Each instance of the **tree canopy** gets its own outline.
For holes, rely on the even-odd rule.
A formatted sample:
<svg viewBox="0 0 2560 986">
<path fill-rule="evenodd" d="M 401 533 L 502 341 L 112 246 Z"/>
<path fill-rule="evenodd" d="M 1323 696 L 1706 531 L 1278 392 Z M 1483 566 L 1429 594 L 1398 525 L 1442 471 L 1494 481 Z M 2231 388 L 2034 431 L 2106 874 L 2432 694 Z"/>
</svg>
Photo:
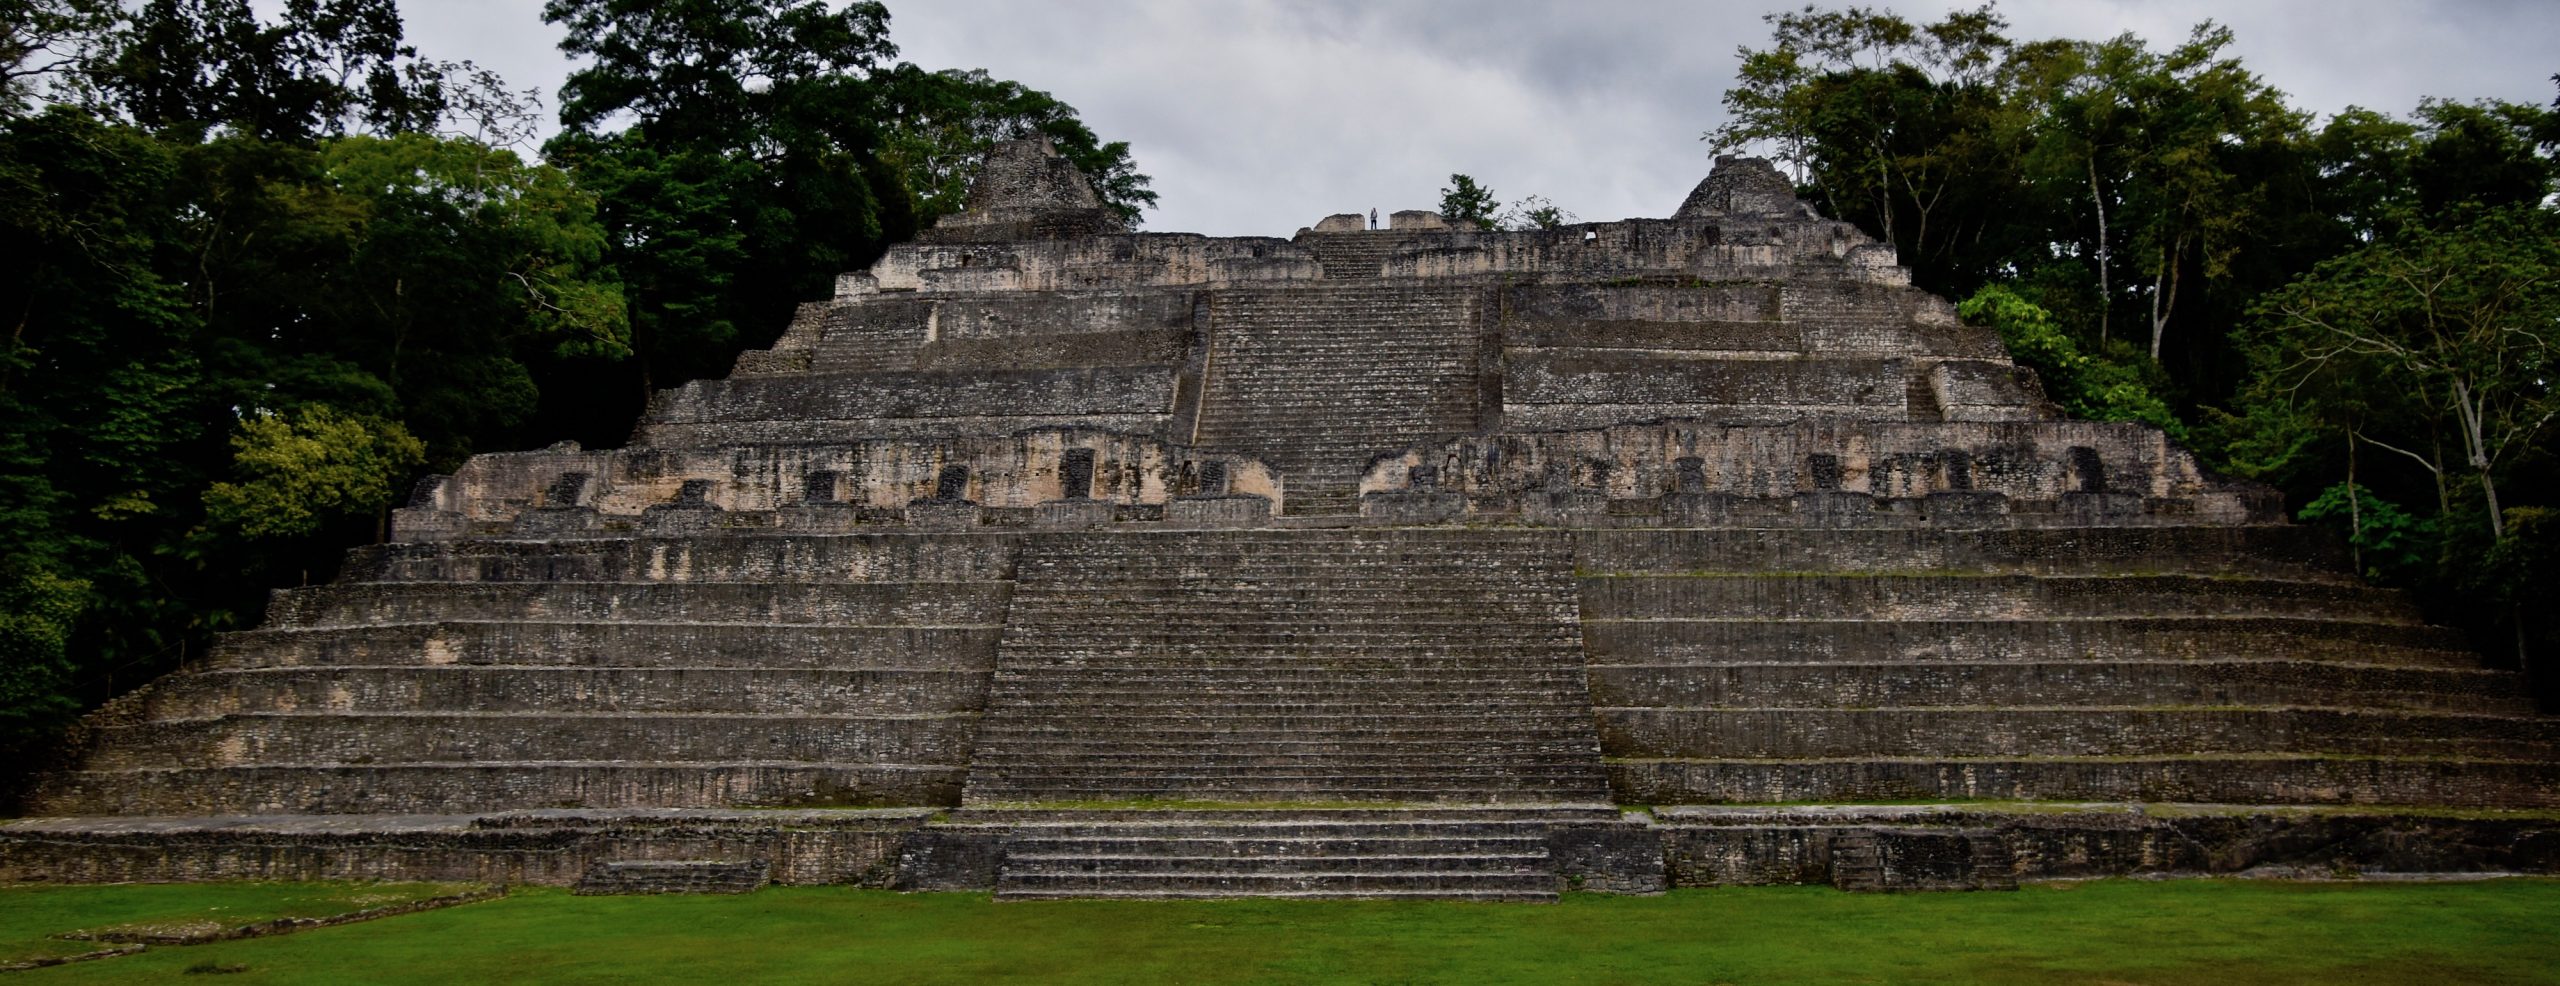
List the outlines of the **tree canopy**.
<svg viewBox="0 0 2560 986">
<path fill-rule="evenodd" d="M 2518 634 L 2560 647 L 2549 618 L 2487 602 L 2560 568 L 2547 553 L 2554 457 L 2552 377 L 2555 192 L 2560 192 L 2560 106 L 2426 98 L 2404 117 L 2356 107 L 2317 122 L 2240 62 L 2230 30 L 2207 21 L 2165 50 L 2131 34 L 2103 40 L 2011 38 L 2007 21 L 1987 4 L 1922 24 L 1876 8 L 1810 8 L 1772 15 L 1769 43 L 1742 49 L 1738 84 L 1724 95 L 1729 121 L 1705 135 L 1721 149 L 1759 148 L 1789 165 L 1809 201 L 1893 244 L 1922 287 L 1961 299 L 1964 316 L 1994 327 L 2070 415 L 2160 425 L 2230 472 L 2282 484 L 2309 521 L 2339 524 L 2376 575 L 2418 590 L 2447 618 L 2501 640 Z"/>
<path fill-rule="evenodd" d="M 1154 200 L 1123 144 L 1099 139 L 1056 97 L 988 74 L 896 66 L 881 5 L 741 0 L 551 2 L 547 12 L 582 65 L 561 96 L 561 134 L 537 161 L 519 153 L 541 100 L 467 61 L 434 61 L 407 44 L 394 0 L 287 0 L 265 19 L 245 0 L 0 0 L 0 227 L 23 260 L 0 270 L 0 309 L 13 313 L 0 364 L 0 754 L 14 753 L 78 711 L 200 652 L 211 633 L 254 623 L 268 587 L 328 578 L 346 547 L 382 536 L 386 512 L 425 470 L 451 470 L 474 452 L 626 437 L 647 389 L 725 370 L 738 351 L 781 329 L 793 304 L 827 295 L 831 280 L 952 207 L 988 143 L 1024 133 L 1044 133 L 1101 180 L 1110 203 L 1131 217 Z"/>
</svg>

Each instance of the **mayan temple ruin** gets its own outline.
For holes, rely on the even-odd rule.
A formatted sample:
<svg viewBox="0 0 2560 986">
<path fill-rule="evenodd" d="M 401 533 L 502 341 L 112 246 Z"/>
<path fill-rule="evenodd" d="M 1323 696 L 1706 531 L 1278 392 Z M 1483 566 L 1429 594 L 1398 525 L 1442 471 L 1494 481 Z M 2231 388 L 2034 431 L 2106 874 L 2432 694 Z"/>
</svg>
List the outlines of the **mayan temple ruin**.
<svg viewBox="0 0 2560 986">
<path fill-rule="evenodd" d="M 626 447 L 487 454 L 419 486 L 385 544 L 356 550 L 336 584 L 278 591 L 262 626 L 89 718 L 76 765 L 43 778 L 27 818 L 0 826 L 0 881 L 412 878 L 575 884 L 596 892 L 751 888 L 769 882 L 993 890 L 998 897 L 1388 895 L 1518 900 L 1723 883 L 1829 883 L 1852 889 L 1997 888 L 2032 879 L 2138 873 L 2560 872 L 2560 721 L 2537 716 L 2520 683 L 2395 594 L 2362 585 L 2329 534 L 2289 524 L 2274 491 L 2217 477 L 2152 427 L 2063 420 L 1997 338 L 1910 284 L 1891 248 L 1810 209 L 1766 162 L 1724 158 L 1672 216 L 1503 233 L 1456 228 L 1430 212 L 1335 216 L 1285 238 L 1128 232 L 1045 143 L 994 151 L 965 211 L 841 281 L 729 374 L 658 394 Z"/>
</svg>

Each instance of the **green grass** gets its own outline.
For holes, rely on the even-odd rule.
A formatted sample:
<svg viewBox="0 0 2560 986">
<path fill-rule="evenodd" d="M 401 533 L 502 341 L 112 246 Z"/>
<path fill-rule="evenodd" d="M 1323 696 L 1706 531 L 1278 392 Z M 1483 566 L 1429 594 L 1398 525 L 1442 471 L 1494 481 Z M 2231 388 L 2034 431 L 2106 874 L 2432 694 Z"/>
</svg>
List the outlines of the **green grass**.
<svg viewBox="0 0 2560 986">
<path fill-rule="evenodd" d="M 53 935 L 86 931 L 186 932 L 229 928 L 285 917 L 318 918 L 460 892 L 469 887 L 460 884 L 228 883 L 190 885 L 0 886 L 0 966 L 48 956 L 70 956 L 109 947 L 106 943 L 56 939 Z"/>
<path fill-rule="evenodd" d="M 1650 899 L 1571 895 L 1560 906 L 1286 901 L 993 903 L 983 895 L 907 895 L 835 888 L 776 888 L 741 897 L 578 897 L 538 887 L 504 899 L 271 938 L 182 947 L 10 975 L 10 982 L 194 982 L 189 967 L 241 970 L 218 983 L 654 982 L 1105 983 L 2320 983 L 2560 983 L 2560 880 L 2411 884 L 2300 884 L 2189 879 L 2042 885 L 2011 894 L 1847 895 L 1825 888 L 1692 889 Z M 196 910 L 225 894 L 259 897 L 236 887 L 112 887 L 13 891 L 0 904 L 17 939 L 38 925 L 84 927 L 137 915 Z"/>
</svg>

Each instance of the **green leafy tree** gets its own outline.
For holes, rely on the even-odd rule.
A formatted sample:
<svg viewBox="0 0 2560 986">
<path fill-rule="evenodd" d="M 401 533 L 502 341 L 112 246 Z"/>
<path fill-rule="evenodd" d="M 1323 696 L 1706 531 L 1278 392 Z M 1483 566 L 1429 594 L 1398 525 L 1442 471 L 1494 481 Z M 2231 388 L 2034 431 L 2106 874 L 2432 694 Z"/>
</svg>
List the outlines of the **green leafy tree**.
<svg viewBox="0 0 2560 986">
<path fill-rule="evenodd" d="M 1439 213 L 1450 222 L 1485 230 L 1499 229 L 1497 211 L 1501 205 L 1491 190 L 1481 187 L 1470 175 L 1453 173 L 1450 177 L 1451 186 L 1440 190 Z"/>
<path fill-rule="evenodd" d="M 21 554 L 0 558 L 0 752 L 14 753 L 41 739 L 44 733 L 79 708 L 76 689 L 77 663 L 73 652 L 77 622 L 86 609 L 90 583 L 61 574 Z"/>
<path fill-rule="evenodd" d="M 1106 202 L 1130 218 L 1154 199 L 1121 144 L 1102 142 L 1049 94 L 977 73 L 883 67 L 895 56 L 885 8 L 877 3 L 832 4 L 806 0 L 550 0 L 544 17 L 566 29 L 562 50 L 583 61 L 561 93 L 563 134 L 546 147 L 547 154 L 599 198 L 607 261 L 624 281 L 634 361 L 585 375 L 592 386 L 546 407 L 565 415 L 586 415 L 573 431 L 588 440 L 619 441 L 650 390 L 725 371 L 739 350 L 770 342 L 798 303 L 830 293 L 835 275 L 863 267 L 932 217 L 955 209 L 986 145 L 1002 137 L 1043 133 L 1097 180 Z"/>
<path fill-rule="evenodd" d="M 1514 202 L 1497 217 L 1497 223 L 1501 228 L 1514 230 L 1553 229 L 1575 222 L 1578 218 L 1572 213 L 1562 209 L 1543 196 L 1531 195 Z"/>
<path fill-rule="evenodd" d="M 0 0 L 0 118 L 15 117 L 29 111 L 41 95 L 68 96 L 90 82 L 86 75 L 95 67 L 98 49 L 117 21 L 120 10 L 115 0 Z"/>
<path fill-rule="evenodd" d="M 880 156 L 904 181 L 919 226 L 961 210 L 984 153 L 998 141 L 1039 135 L 1048 138 L 1064 157 L 1090 178 L 1107 206 L 1133 227 L 1157 199 L 1148 177 L 1136 171 L 1125 142 L 1102 142 L 1079 118 L 1074 108 L 1046 93 L 1012 81 L 995 79 L 983 70 L 929 72 L 906 62 L 878 78 L 886 94 L 889 123 Z"/>
<path fill-rule="evenodd" d="M 2157 427 L 2184 441 L 2187 427 L 2155 393 L 2138 368 L 2121 361 L 2085 354 L 2048 311 L 2007 288 L 1995 284 L 1984 288 L 1957 306 L 1961 317 L 1996 329 L 2014 360 L 2035 370 L 2051 396 L 2070 416 L 2087 420 L 2140 422 Z"/>
<path fill-rule="evenodd" d="M 2323 263 L 2311 274 L 2266 298 L 2247 338 L 2256 374 L 2247 397 L 2265 431 L 2301 431 L 2308 420 L 2344 430 L 2356 442 L 2397 456 L 2427 472 L 2448 508 L 2457 477 L 2477 485 L 2491 537 L 2506 533 L 2499 480 L 2523 458 L 2546 453 L 2547 430 L 2560 408 L 2551 377 L 2560 366 L 2560 217 L 2537 207 L 2489 211 L 2468 225 L 2441 232 L 2420 227 Z M 2391 400 L 2400 413 L 2377 414 L 2376 400 Z"/>
<path fill-rule="evenodd" d="M 575 402 L 605 411 L 580 429 L 592 438 L 616 439 L 654 388 L 724 371 L 737 350 L 769 340 L 798 302 L 826 294 L 835 273 L 864 266 L 889 242 L 911 236 L 915 224 L 901 179 L 879 161 L 881 99 L 868 81 L 876 64 L 896 53 L 887 38 L 887 12 L 878 3 L 855 3 L 838 10 L 813 0 L 551 0 L 545 19 L 566 29 L 561 50 L 585 60 L 561 92 L 562 133 L 546 151 L 600 199 L 608 262 L 624 276 L 635 360 L 624 370 L 595 375 L 602 390 L 573 395 Z"/>
<path fill-rule="evenodd" d="M 179 238 L 184 149 L 60 106 L 0 126 L 0 233 L 18 247 L 20 262 L 0 267 L 0 309 L 11 313 L 11 332 L 0 343 L 0 591 L 14 614 L 0 644 L 0 722 L 0 745 L 35 736 L 78 708 L 103 698 L 118 668 L 158 664 L 188 636 L 193 614 L 183 586 L 162 582 L 158 547 L 176 543 L 193 521 L 205 370 L 197 351 L 202 321 L 180 282 L 162 271 L 184 256 L 168 248 Z"/>
<path fill-rule="evenodd" d="M 247 0 L 147 0 L 108 42 L 109 58 L 98 83 L 105 99 L 134 122 L 156 131 L 200 135 L 216 128 L 264 139 L 299 142 L 366 129 L 384 133 L 429 129 L 444 111 L 440 74 L 403 41 L 403 27 L 394 0 L 286 0 L 276 22 L 261 22 Z"/>
<path fill-rule="evenodd" d="M 2235 374 L 2224 328 L 2254 294 L 2284 282 L 2339 245 L 2317 212 L 2264 205 L 2311 199 L 2319 171 L 2310 152 L 2306 119 L 2229 54 L 2230 32 L 2204 23 L 2182 44 L 2161 52 L 2130 35 L 2104 41 L 2012 40 L 2004 20 L 1986 5 L 1922 24 L 1866 7 L 1773 14 L 1770 46 L 1744 50 L 1740 83 L 1726 94 L 1729 122 L 1705 135 L 1721 149 L 1763 148 L 1794 167 L 1813 201 L 1893 244 L 1922 287 L 1958 298 L 1997 281 L 2033 292 L 2075 337 L 2105 351 L 2120 324 L 2140 321 L 2152 360 L 2179 364 L 2172 389 L 2208 401 L 2225 394 Z"/>
<path fill-rule="evenodd" d="M 2433 558 L 2439 537 L 2435 518 L 2420 517 L 2364 487 L 2350 482 L 2339 482 L 2324 490 L 2294 513 L 2298 521 L 2342 526 L 2357 571 L 2373 582 L 2405 585 L 2422 575 Z"/>
<path fill-rule="evenodd" d="M 1993 190 L 2005 193 L 2015 184 L 2017 131 L 1994 75 L 2012 42 L 1999 32 L 2006 24 L 1987 5 L 1925 25 L 1867 8 L 1819 9 L 1770 15 L 1774 43 L 1765 50 L 1744 49 L 1739 84 L 1724 95 L 1730 121 L 1706 135 L 1721 152 L 1768 144 L 1778 159 L 1795 167 L 1831 215 L 1866 226 L 1897 247 L 1930 286 L 1960 294 L 1971 289 L 1994 260 L 1964 255 L 2007 211 L 1985 207 Z"/>
<path fill-rule="evenodd" d="M 213 484 L 205 491 L 206 523 L 213 530 L 236 538 L 300 538 L 319 533 L 328 519 L 369 515 L 386 508 L 425 458 L 424 446 L 396 423 L 345 416 L 324 404 L 311 404 L 290 413 L 262 413 L 243 419 L 232 439 L 231 479 Z"/>
</svg>

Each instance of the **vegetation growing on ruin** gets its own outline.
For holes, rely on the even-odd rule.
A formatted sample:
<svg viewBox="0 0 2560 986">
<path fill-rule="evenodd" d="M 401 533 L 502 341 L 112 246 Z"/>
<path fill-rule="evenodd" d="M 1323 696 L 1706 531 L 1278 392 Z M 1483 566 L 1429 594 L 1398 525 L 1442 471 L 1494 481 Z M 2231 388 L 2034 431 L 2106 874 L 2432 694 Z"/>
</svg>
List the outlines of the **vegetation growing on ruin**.
<svg viewBox="0 0 2560 986">
<path fill-rule="evenodd" d="M 1768 43 L 1745 49 L 1726 122 L 1705 136 L 1719 148 L 1769 154 L 1794 171 L 1805 199 L 1893 244 L 1920 286 L 1963 303 L 1965 317 L 1995 329 L 2070 415 L 2158 425 L 2227 472 L 2280 485 L 2303 519 L 2337 527 L 2370 577 L 2418 592 L 2435 619 L 2464 625 L 2490 654 L 2560 663 L 2560 624 L 2540 601 L 2560 595 L 2560 525 L 2550 521 L 2560 483 L 2560 221 L 2560 100 L 2546 106 L 2428 94 L 2405 117 L 2357 107 L 2319 121 L 2242 64 L 2230 30 L 2207 21 L 2166 47 L 2130 34 L 2102 40 L 2017 38 L 1989 5 L 1920 23 L 1879 8 L 1805 9 L 1771 15 Z M 2560 675 L 2539 674 L 2546 699 L 2560 688 Z"/>
<path fill-rule="evenodd" d="M 450 470 L 474 452 L 623 440 L 648 390 L 724 371 L 739 350 L 768 343 L 797 301 L 826 295 L 832 278 L 951 210 L 979 152 L 996 140 L 1038 132 L 1100 181 L 1107 204 L 1131 218 L 1155 199 L 1122 144 L 1100 140 L 1065 103 L 1014 81 L 897 63 L 881 5 L 755 0 L 680 5 L 558 0 L 545 9 L 582 65 L 559 100 L 563 134 L 533 154 L 543 103 L 468 62 L 441 61 L 407 46 L 393 0 L 293 0 L 268 18 L 240 0 L 0 0 L 0 225 L 21 260 L 0 272 L 0 303 L 11 329 L 0 348 L 0 756 L 59 729 L 73 714 L 199 653 L 212 633 L 253 623 L 269 587 L 326 580 L 345 547 L 380 537 L 386 512 L 425 470 Z"/>
<path fill-rule="evenodd" d="M 2547 917 L 2560 903 L 2560 882 L 2537 880 L 2378 885 L 2195 880 L 2035 885 L 2014 893 L 1852 896 L 1824 887 L 1683 890 L 1645 899 L 1571 894 L 1552 908 L 1427 901 L 1083 901 L 993 904 L 983 895 L 904 895 L 839 888 L 777 888 L 731 897 L 577 897 L 546 888 L 521 889 L 504 899 L 273 938 L 172 948 L 20 974 L 28 983 L 131 981 L 219 967 L 254 982 L 631 982 L 635 981 L 984 983 L 989 982 L 1487 983 L 1612 982 L 1823 983 L 1836 982 L 2336 984 L 2426 981 L 2527 983 L 2560 981 L 2560 941 L 2547 933 Z M 234 887 L 204 886 L 48 888 L 60 926 L 102 919 L 79 896 L 197 901 Z"/>
</svg>

